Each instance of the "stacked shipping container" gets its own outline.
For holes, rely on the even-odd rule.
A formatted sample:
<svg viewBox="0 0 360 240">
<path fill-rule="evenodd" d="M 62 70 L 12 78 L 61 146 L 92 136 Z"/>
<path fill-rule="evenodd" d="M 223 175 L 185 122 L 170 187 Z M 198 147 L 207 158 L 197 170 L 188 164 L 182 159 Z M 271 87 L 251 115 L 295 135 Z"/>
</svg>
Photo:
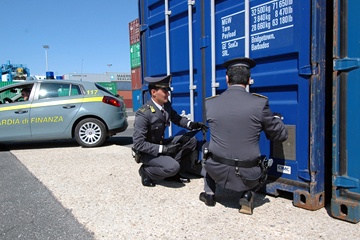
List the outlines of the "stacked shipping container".
<svg viewBox="0 0 360 240">
<path fill-rule="evenodd" d="M 139 19 L 137 19 L 129 23 L 130 46 L 131 73 L 132 91 L 132 106 L 134 111 L 136 111 L 142 104 L 142 81 L 140 64 L 141 60 L 140 55 L 140 38 Z"/>
</svg>

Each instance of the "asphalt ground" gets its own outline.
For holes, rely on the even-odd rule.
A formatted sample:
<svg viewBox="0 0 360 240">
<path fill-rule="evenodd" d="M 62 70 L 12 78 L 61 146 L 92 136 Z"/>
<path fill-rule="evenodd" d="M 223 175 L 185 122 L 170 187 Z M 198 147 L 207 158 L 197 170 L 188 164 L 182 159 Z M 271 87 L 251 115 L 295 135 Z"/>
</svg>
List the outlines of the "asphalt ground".
<svg viewBox="0 0 360 240">
<path fill-rule="evenodd" d="M 6 240 L 21 239 L 94 239 L 93 234 L 86 229 L 82 224 L 78 222 L 69 209 L 64 208 L 60 202 L 53 195 L 49 189 L 45 186 L 34 176 L 28 170 L 12 153 L 5 150 L 3 145 L 0 154 L 1 158 L 0 163 L 0 239 Z"/>
<path fill-rule="evenodd" d="M 121 134 L 109 139 L 103 147 L 91 149 L 81 148 L 73 140 L 29 143 L 11 143 L 0 146 L 0 212 L 0 239 L 151 239 L 240 239 L 244 238 L 255 239 L 360 239 L 360 225 L 346 222 L 331 217 L 329 206 L 316 211 L 310 211 L 293 206 L 291 195 L 276 197 L 258 193 L 255 198 L 255 207 L 253 216 L 238 213 L 238 193 L 218 188 L 216 193 L 217 203 L 215 207 L 208 207 L 197 199 L 203 187 L 203 179 L 193 176 L 190 183 L 184 184 L 161 181 L 153 188 L 146 188 L 141 185 L 138 169 L 140 165 L 136 164 L 131 155 L 131 130 L 133 118 L 129 117 L 129 132 Z"/>
</svg>

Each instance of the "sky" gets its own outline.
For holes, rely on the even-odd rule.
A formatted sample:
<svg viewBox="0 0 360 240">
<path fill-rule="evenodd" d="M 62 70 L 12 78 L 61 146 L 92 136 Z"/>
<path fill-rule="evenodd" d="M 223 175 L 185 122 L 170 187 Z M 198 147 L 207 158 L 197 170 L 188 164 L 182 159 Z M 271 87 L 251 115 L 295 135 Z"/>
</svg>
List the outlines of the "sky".
<svg viewBox="0 0 360 240">
<path fill-rule="evenodd" d="M 129 23 L 138 18 L 138 0 L 16 0 L 1 0 L 0 7 L 0 65 L 9 63 L 14 64 L 24 64 L 30 71 L 30 75 L 46 75 L 46 50 L 42 45 L 48 45 L 47 55 L 48 71 L 52 71 L 56 76 L 71 73 L 92 73 L 119 72 L 130 73 L 130 58 Z"/>
</svg>

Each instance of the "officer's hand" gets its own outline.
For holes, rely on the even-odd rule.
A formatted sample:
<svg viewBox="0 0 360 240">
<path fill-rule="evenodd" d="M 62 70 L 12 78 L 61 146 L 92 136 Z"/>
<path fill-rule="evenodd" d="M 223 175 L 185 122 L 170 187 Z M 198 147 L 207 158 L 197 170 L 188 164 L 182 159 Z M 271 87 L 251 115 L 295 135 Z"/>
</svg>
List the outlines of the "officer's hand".
<svg viewBox="0 0 360 240">
<path fill-rule="evenodd" d="M 279 119 L 282 120 L 284 119 L 282 115 L 279 113 L 273 113 L 274 117 Z"/>
<path fill-rule="evenodd" d="M 177 153 L 178 149 L 178 147 L 181 145 L 179 144 L 170 144 L 166 145 L 163 145 L 162 153 L 165 155 L 171 155 Z"/>
<path fill-rule="evenodd" d="M 189 127 L 192 130 L 197 129 L 201 129 L 201 130 L 206 132 L 208 129 L 208 128 L 204 123 L 200 122 L 190 122 Z"/>
</svg>

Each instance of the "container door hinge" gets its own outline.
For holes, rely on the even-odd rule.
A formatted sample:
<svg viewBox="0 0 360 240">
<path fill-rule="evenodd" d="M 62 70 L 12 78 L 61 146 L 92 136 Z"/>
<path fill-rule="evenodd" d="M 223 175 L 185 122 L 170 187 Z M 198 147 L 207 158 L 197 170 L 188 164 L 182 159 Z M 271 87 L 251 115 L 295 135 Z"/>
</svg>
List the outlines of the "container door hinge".
<svg viewBox="0 0 360 240">
<path fill-rule="evenodd" d="M 299 170 L 298 173 L 298 177 L 307 182 L 310 182 L 311 180 L 311 178 L 308 170 Z"/>
<path fill-rule="evenodd" d="M 360 67 L 360 58 L 345 58 L 341 59 L 336 59 L 333 61 L 333 65 L 334 71 L 346 71 L 348 72 L 356 69 Z"/>
<path fill-rule="evenodd" d="M 333 182 L 335 186 L 345 188 L 359 188 L 360 186 L 360 184 L 359 179 L 351 178 L 352 177 L 338 176 L 333 177 L 335 178 Z"/>
</svg>

